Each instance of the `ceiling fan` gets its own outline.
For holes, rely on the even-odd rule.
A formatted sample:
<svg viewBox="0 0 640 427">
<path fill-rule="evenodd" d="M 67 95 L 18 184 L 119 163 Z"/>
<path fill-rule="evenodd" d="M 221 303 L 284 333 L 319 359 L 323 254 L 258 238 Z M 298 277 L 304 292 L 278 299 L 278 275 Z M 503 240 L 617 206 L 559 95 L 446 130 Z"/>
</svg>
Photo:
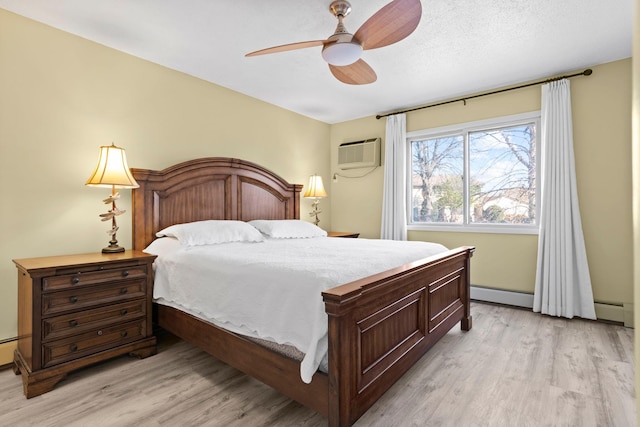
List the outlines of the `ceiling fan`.
<svg viewBox="0 0 640 427">
<path fill-rule="evenodd" d="M 373 83 L 377 78 L 375 71 L 365 61 L 361 59 L 362 51 L 379 48 L 393 44 L 402 40 L 411 34 L 419 24 L 421 18 L 422 8 L 420 0 L 393 0 L 374 14 L 354 34 L 348 33 L 342 21 L 351 11 L 351 6 L 348 1 L 338 0 L 332 2 L 329 8 L 339 21 L 335 33 L 325 40 L 316 40 L 287 44 L 263 49 L 246 54 L 247 57 L 281 52 L 317 46 L 323 46 L 322 53 L 323 58 L 329 65 L 331 73 L 340 81 L 347 84 L 359 85 Z"/>
</svg>

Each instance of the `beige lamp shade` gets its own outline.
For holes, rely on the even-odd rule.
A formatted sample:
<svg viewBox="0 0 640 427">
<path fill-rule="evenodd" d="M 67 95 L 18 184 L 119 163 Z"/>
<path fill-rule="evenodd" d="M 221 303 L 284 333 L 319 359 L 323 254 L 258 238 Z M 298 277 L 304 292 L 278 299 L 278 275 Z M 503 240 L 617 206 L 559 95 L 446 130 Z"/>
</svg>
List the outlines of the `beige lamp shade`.
<svg viewBox="0 0 640 427">
<path fill-rule="evenodd" d="M 312 175 L 310 178 L 308 187 L 303 197 L 308 198 L 313 198 L 317 199 L 324 198 L 328 197 L 323 185 L 322 177 L 318 175 Z"/>
<path fill-rule="evenodd" d="M 111 146 L 101 146 L 97 167 L 84 185 L 91 186 L 110 187 L 114 186 L 118 188 L 138 188 L 139 185 L 131 174 L 126 159 L 125 150 L 112 144 Z"/>
</svg>

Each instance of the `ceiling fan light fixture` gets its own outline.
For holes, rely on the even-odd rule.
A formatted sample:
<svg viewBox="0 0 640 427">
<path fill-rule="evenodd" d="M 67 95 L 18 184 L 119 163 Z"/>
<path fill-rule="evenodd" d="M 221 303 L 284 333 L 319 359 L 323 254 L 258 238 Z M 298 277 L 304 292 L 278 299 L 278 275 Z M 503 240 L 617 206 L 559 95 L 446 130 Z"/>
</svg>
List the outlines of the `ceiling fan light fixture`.
<svg viewBox="0 0 640 427">
<path fill-rule="evenodd" d="M 325 45 L 322 51 L 322 55 L 325 61 L 330 64 L 336 66 L 344 66 L 352 64 L 360 59 L 363 50 L 361 44 L 354 42 L 342 42 L 338 43 L 333 43 Z"/>
</svg>

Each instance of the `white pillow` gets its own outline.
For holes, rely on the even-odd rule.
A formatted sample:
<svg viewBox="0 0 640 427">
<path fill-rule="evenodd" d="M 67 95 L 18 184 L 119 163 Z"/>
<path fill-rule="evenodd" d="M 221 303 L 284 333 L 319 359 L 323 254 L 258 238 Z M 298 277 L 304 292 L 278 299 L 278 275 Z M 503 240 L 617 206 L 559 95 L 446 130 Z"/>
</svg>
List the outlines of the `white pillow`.
<svg viewBox="0 0 640 427">
<path fill-rule="evenodd" d="M 316 226 L 308 222 L 299 220 L 253 220 L 248 222 L 262 233 L 272 238 L 303 238 L 322 237 L 327 236 L 327 232 Z"/>
<path fill-rule="evenodd" d="M 232 242 L 263 242 L 264 238 L 256 229 L 245 222 L 241 221 L 227 220 L 207 220 L 173 225 L 162 230 L 155 235 L 158 237 L 168 236 L 177 238 L 180 242 L 182 246 L 193 246 L 217 244 Z"/>
<path fill-rule="evenodd" d="M 180 249 L 181 245 L 177 239 L 173 237 L 164 237 L 156 239 L 149 245 L 143 250 L 143 252 L 154 255 L 161 256 L 165 255 L 174 251 Z"/>
</svg>

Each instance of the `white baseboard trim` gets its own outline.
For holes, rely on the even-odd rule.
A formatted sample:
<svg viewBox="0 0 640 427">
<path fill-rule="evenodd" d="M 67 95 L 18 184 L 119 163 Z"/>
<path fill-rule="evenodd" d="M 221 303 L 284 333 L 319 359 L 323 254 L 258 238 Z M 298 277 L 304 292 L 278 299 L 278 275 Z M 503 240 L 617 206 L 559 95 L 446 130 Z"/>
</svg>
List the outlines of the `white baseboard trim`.
<svg viewBox="0 0 640 427">
<path fill-rule="evenodd" d="M 470 295 L 472 300 L 484 301 L 533 309 L 533 294 L 529 294 L 520 292 L 502 290 L 487 288 L 471 286 L 471 291 Z"/>
<path fill-rule="evenodd" d="M 533 309 L 533 294 L 488 288 L 471 286 L 471 299 L 473 300 L 496 303 L 526 308 Z M 633 304 L 623 303 L 617 304 L 609 303 L 595 302 L 596 319 L 611 321 L 621 323 L 628 327 L 633 328 L 634 324 L 634 311 Z"/>
</svg>

